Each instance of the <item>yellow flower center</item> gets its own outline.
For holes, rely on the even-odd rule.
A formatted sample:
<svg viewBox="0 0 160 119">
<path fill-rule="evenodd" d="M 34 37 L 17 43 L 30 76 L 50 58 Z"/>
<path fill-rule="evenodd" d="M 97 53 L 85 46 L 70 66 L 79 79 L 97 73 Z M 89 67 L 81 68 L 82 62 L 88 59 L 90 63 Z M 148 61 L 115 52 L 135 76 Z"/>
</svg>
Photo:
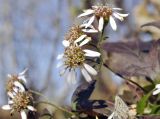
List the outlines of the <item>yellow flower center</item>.
<svg viewBox="0 0 160 119">
<path fill-rule="evenodd" d="M 71 27 L 71 28 L 67 34 L 66 35 L 65 39 L 71 43 L 72 43 L 82 35 L 83 35 L 82 28 L 81 30 L 80 26 L 75 26 Z"/>
<path fill-rule="evenodd" d="M 114 12 L 111 10 L 113 9 L 107 6 L 98 6 L 98 8 L 95 8 L 95 15 L 98 17 L 103 17 L 104 19 L 108 19 L 111 14 L 112 16 L 112 12 Z"/>
<path fill-rule="evenodd" d="M 19 112 L 24 109 L 26 109 L 28 105 L 30 105 L 32 97 L 31 93 L 27 92 L 18 92 L 13 99 L 13 109 Z"/>
<path fill-rule="evenodd" d="M 75 68 L 79 66 L 83 65 L 83 64 L 85 60 L 85 55 L 83 54 L 85 54 L 81 48 L 77 46 L 71 46 L 67 48 L 66 49 L 64 55 L 65 60 L 66 58 L 65 62 L 65 65 L 69 67 L 70 68 Z"/>
</svg>

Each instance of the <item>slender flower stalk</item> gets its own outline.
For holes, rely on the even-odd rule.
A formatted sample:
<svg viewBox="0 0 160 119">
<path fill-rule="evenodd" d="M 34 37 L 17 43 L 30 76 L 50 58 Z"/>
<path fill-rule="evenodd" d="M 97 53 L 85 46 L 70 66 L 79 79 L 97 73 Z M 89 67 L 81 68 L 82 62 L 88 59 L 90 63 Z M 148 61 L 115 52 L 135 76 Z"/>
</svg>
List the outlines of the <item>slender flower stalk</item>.
<svg viewBox="0 0 160 119">
<path fill-rule="evenodd" d="M 105 22 L 108 22 L 108 20 L 111 26 L 114 31 L 117 30 L 117 26 L 115 21 L 114 18 L 116 18 L 120 20 L 121 21 L 123 21 L 125 16 L 126 18 L 128 15 L 129 14 L 124 14 L 117 12 L 123 10 L 120 8 L 112 8 L 108 6 L 104 6 L 100 5 L 102 6 L 93 6 L 91 7 L 93 8 L 82 11 L 85 13 L 80 14 L 78 17 L 78 18 L 87 16 L 91 16 L 90 18 L 85 21 L 85 28 L 89 27 L 94 21 L 96 18 L 98 21 L 98 29 L 101 33 L 104 27 Z"/>
</svg>

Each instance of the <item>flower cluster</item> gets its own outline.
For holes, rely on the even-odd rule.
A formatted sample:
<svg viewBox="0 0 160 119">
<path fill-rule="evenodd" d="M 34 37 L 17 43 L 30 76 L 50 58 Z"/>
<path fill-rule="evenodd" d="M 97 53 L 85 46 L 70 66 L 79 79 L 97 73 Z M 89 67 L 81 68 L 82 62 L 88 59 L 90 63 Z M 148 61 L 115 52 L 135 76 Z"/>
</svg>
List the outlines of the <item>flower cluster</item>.
<svg viewBox="0 0 160 119">
<path fill-rule="evenodd" d="M 76 81 L 77 68 L 78 69 L 80 69 L 82 73 L 86 80 L 86 81 L 90 82 L 92 79 L 90 75 L 94 75 L 93 76 L 97 75 L 97 71 L 88 64 L 85 62 L 87 61 L 86 59 L 90 57 L 93 58 L 98 57 L 102 54 L 96 51 L 93 51 L 89 49 L 84 49 L 83 46 L 88 44 L 92 39 L 93 38 L 88 35 L 89 33 L 93 33 L 92 34 L 101 32 L 104 28 L 105 27 L 105 23 L 109 21 L 114 31 L 115 29 L 116 31 L 117 27 L 115 21 L 113 17 L 115 17 L 122 21 L 125 19 L 123 18 L 128 16 L 128 14 L 123 14 L 116 12 L 122 10 L 121 8 L 112 8 L 108 6 L 92 6 L 92 9 L 85 10 L 84 13 L 81 14 L 77 17 L 79 18 L 80 17 L 91 16 L 90 18 L 84 21 L 82 25 L 76 25 L 72 27 L 66 35 L 65 39 L 62 42 L 63 46 L 64 44 L 65 50 L 63 54 L 58 55 L 58 59 L 62 59 L 62 63 L 58 64 L 58 67 L 62 67 L 63 69 L 60 74 L 63 75 L 65 74 L 68 82 L 75 83 Z M 93 25 L 93 23 L 96 18 L 99 22 L 98 29 L 96 29 Z"/>
<path fill-rule="evenodd" d="M 90 82 L 92 80 L 90 75 L 89 74 L 93 75 L 97 75 L 97 71 L 89 65 L 86 62 L 86 57 L 90 57 L 92 58 L 99 57 L 100 55 L 100 53 L 96 51 L 93 51 L 89 49 L 84 49 L 83 46 L 87 44 L 92 38 L 87 35 L 86 33 L 97 33 L 98 31 L 92 26 L 88 29 L 83 28 L 83 26 L 73 26 L 69 31 L 66 36 L 62 43 L 65 47 L 65 52 L 59 55 L 58 54 L 58 59 L 61 59 L 62 61 L 62 63 L 57 67 L 62 67 L 63 69 L 61 73 L 61 75 L 67 74 L 66 75 L 67 81 L 70 83 L 74 83 L 76 82 L 76 78 L 77 70 L 80 69 L 82 73 L 86 80 L 86 81 Z"/>
<path fill-rule="evenodd" d="M 37 110 L 32 106 L 32 99 L 33 101 L 32 94 L 28 91 L 27 90 L 27 89 L 25 85 L 26 83 L 26 79 L 25 74 L 27 70 L 28 69 L 25 70 L 21 73 L 17 74 L 19 75 L 13 75 L 9 74 L 8 77 L 9 79 L 6 86 L 6 90 L 8 95 L 8 104 L 3 106 L 2 105 L 2 109 L 6 110 L 10 110 L 11 112 L 11 114 L 16 111 L 16 112 L 20 112 L 22 119 L 27 119 L 26 110 L 35 111 Z"/>
<path fill-rule="evenodd" d="M 123 14 L 116 11 L 120 11 L 123 9 L 119 8 L 112 8 L 109 6 L 105 6 L 99 5 L 101 6 L 92 6 L 92 8 L 87 10 L 84 10 L 84 13 L 80 14 L 78 17 L 92 16 L 90 18 L 85 21 L 85 26 L 86 28 L 90 26 L 94 21 L 96 19 L 97 19 L 99 24 L 98 25 L 98 30 L 101 31 L 102 31 L 104 27 L 104 23 L 109 21 L 110 24 L 113 30 L 117 30 L 117 26 L 115 21 L 114 18 L 114 17 L 120 20 L 121 21 L 123 21 L 125 16 L 126 17 L 129 15 L 127 14 Z"/>
</svg>

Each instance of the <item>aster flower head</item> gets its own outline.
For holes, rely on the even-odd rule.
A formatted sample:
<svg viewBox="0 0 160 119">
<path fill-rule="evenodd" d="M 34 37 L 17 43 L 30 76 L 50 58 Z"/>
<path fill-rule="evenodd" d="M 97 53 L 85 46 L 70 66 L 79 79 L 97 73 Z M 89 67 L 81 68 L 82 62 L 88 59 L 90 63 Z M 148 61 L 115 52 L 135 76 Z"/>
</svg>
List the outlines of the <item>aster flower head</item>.
<svg viewBox="0 0 160 119">
<path fill-rule="evenodd" d="M 86 62 L 86 57 L 99 57 L 100 55 L 100 53 L 98 52 L 86 49 L 83 49 L 79 46 L 75 45 L 71 45 L 71 46 L 66 48 L 64 53 L 58 56 L 58 59 L 62 59 L 62 64 L 61 64 L 57 67 L 62 67 L 63 69 L 61 73 L 61 75 L 67 74 L 66 75 L 67 81 L 74 84 L 76 81 L 76 75 L 77 69 L 80 69 L 82 73 L 86 80 L 86 81 L 90 82 L 92 80 L 90 74 L 93 75 L 97 75 L 97 71 L 89 65 Z"/>
<path fill-rule="evenodd" d="M 19 112 L 21 115 L 22 119 L 27 119 L 26 111 L 28 110 L 31 111 L 36 111 L 36 110 L 32 105 L 32 98 L 33 100 L 31 93 L 27 91 L 23 91 L 25 92 L 17 92 L 16 95 L 15 95 L 11 98 L 9 100 L 7 105 L 2 106 L 2 109 L 5 110 L 10 110 L 11 114 L 15 112 Z"/>
<path fill-rule="evenodd" d="M 98 21 L 98 30 L 101 31 L 102 31 L 104 27 L 104 23 L 109 21 L 110 24 L 113 30 L 117 30 L 117 26 L 115 21 L 114 18 L 116 18 L 120 20 L 121 21 L 123 21 L 125 16 L 126 18 L 128 15 L 129 14 L 124 14 L 117 12 L 123 10 L 120 8 L 113 8 L 109 6 L 105 5 L 107 6 L 100 5 L 98 6 L 92 6 L 92 8 L 87 10 L 84 10 L 84 13 L 80 14 L 78 17 L 92 16 L 86 21 L 88 22 L 84 24 L 86 24 L 85 26 L 86 28 L 91 25 L 94 21 L 96 18 Z"/>
<path fill-rule="evenodd" d="M 160 93 L 160 84 L 157 84 L 154 91 L 153 90 L 153 95 L 156 95 Z"/>
<path fill-rule="evenodd" d="M 87 36 L 86 33 L 95 33 L 99 32 L 91 25 L 87 28 L 84 28 L 84 25 L 78 26 L 80 25 L 76 25 L 72 27 L 71 28 L 67 34 L 66 33 L 65 40 L 62 41 L 64 42 L 62 42 L 65 47 L 69 47 L 67 46 L 74 44 L 78 44 L 78 42 L 80 46 L 81 46 L 87 43 L 91 40 L 91 37 Z"/>
<path fill-rule="evenodd" d="M 24 86 L 26 82 L 26 79 L 25 74 L 28 69 L 25 69 L 25 70 L 18 74 L 14 75 L 8 74 L 8 80 L 6 86 L 6 91 L 8 92 L 17 92 L 18 90 L 22 92 L 25 91 L 25 86 Z M 7 93 L 9 94 L 11 93 Z"/>
</svg>

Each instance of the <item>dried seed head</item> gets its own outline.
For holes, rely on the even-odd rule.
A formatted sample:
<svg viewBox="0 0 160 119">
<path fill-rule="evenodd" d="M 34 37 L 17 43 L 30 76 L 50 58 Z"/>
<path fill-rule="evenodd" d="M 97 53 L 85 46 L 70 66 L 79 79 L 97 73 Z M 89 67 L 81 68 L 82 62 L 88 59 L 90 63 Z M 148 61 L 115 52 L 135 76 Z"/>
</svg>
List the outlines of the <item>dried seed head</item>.
<svg viewBox="0 0 160 119">
<path fill-rule="evenodd" d="M 75 68 L 82 65 L 84 63 L 85 59 L 85 55 L 83 54 L 85 54 L 81 48 L 77 46 L 71 46 L 67 48 L 66 49 L 64 55 L 65 60 L 66 58 L 65 62 L 65 65 L 71 68 Z"/>
<path fill-rule="evenodd" d="M 82 35 L 84 34 L 82 31 L 81 27 L 77 25 L 78 26 L 75 26 L 71 27 L 71 28 L 67 34 L 66 33 L 65 39 L 71 43 L 72 43 Z"/>
<path fill-rule="evenodd" d="M 32 101 L 31 103 L 32 99 L 32 94 L 29 92 L 18 92 L 13 99 L 13 106 L 12 104 L 13 110 L 20 112 L 22 110 L 27 109 L 27 106 L 30 105 L 31 105 Z"/>
<path fill-rule="evenodd" d="M 9 92 L 13 92 L 13 87 L 15 87 L 14 82 L 16 81 L 20 81 L 18 77 L 18 75 L 9 75 L 9 79 L 6 85 L 6 91 Z"/>
<path fill-rule="evenodd" d="M 114 12 L 111 10 L 113 9 L 107 6 L 98 6 L 97 8 L 93 8 L 95 11 L 95 15 L 98 17 L 103 17 L 104 19 L 108 19 L 111 14 L 112 16 L 112 12 Z"/>
</svg>

